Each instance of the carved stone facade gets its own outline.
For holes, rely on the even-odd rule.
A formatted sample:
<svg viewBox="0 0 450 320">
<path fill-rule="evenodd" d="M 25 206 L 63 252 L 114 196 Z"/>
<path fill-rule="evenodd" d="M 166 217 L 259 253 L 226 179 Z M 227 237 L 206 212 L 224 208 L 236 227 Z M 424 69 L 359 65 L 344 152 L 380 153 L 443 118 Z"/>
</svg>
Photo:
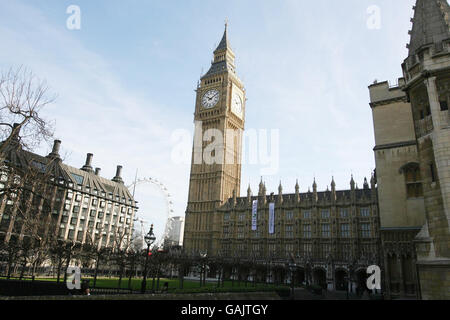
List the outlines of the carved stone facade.
<svg viewBox="0 0 450 320">
<path fill-rule="evenodd" d="M 417 296 L 426 299 L 450 299 L 450 119 L 448 107 L 450 101 L 450 7 L 447 1 L 435 0 L 416 0 L 408 57 L 402 63 L 403 75 L 397 88 L 388 88 L 386 83 L 374 84 L 370 86 L 375 133 L 375 138 L 393 140 L 389 144 L 375 147 L 375 154 L 379 187 L 380 214 L 384 257 L 392 274 L 387 274 L 387 285 L 391 294 L 397 291 L 402 295 L 408 293 L 407 285 L 415 278 L 407 274 L 416 274 Z M 394 174 L 395 169 L 405 176 L 405 183 L 402 187 Z M 399 190 L 400 186 L 403 193 L 400 197 L 382 190 Z M 414 268 L 413 272 L 409 272 L 410 258 L 413 262 Z M 380 117 L 383 104 L 387 106 L 384 116 Z M 407 139 L 400 139 L 400 133 L 406 133 Z M 392 121 L 397 125 L 390 129 L 382 129 L 393 125 Z M 394 93 L 400 100 L 391 100 Z M 414 255 L 411 241 L 414 245 Z"/>
</svg>

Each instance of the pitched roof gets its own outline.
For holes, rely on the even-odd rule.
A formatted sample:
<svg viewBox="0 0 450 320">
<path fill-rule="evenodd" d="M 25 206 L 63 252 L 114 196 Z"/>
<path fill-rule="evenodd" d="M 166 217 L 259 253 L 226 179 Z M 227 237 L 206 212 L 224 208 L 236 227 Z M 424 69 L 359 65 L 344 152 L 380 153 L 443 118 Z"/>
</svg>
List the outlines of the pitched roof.
<svg viewBox="0 0 450 320">
<path fill-rule="evenodd" d="M 223 36 L 219 44 L 214 52 L 220 51 L 222 50 L 231 49 L 231 48 L 227 35 L 227 26 L 225 26 L 225 28 Z"/>
<path fill-rule="evenodd" d="M 127 203 L 131 199 L 132 205 L 136 204 L 129 190 L 123 183 L 119 183 L 102 177 L 97 175 L 92 171 L 85 171 L 62 163 L 61 159 L 56 159 L 49 156 L 44 157 L 29 151 L 23 150 L 19 144 L 15 143 L 10 143 L 3 149 L 3 155 L 5 164 L 15 166 L 24 170 L 28 170 L 33 167 L 38 169 L 47 175 L 49 179 L 55 179 L 56 183 L 61 180 L 68 184 L 81 185 L 84 187 L 88 187 L 92 190 L 104 191 L 107 196 L 110 192 L 115 196 L 120 197 L 121 202 L 124 197 Z"/>
<path fill-rule="evenodd" d="M 413 25 L 411 33 L 411 37 L 409 46 L 409 57 L 422 47 L 428 45 L 438 45 L 444 40 L 450 39 L 450 29 L 449 25 L 450 9 L 447 0 L 417 0 L 415 7 L 415 11 L 413 20 Z"/>
<path fill-rule="evenodd" d="M 225 72 L 230 72 L 228 71 L 235 72 L 233 63 L 227 58 L 225 57 L 217 61 L 216 58 L 212 63 L 210 68 L 206 74 L 201 77 L 201 79 L 207 77 Z M 227 34 L 227 26 L 225 26 L 225 30 L 222 39 L 217 47 L 214 52 L 215 55 L 221 55 L 222 51 L 229 52 L 233 54 Z"/>
</svg>

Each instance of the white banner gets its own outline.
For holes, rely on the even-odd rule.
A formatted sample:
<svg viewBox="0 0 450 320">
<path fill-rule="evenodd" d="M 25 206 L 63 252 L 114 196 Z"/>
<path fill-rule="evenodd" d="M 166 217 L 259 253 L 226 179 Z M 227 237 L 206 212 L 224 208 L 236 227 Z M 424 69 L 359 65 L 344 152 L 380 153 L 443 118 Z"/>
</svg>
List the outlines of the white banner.
<svg viewBox="0 0 450 320">
<path fill-rule="evenodd" d="M 252 205 L 252 229 L 253 231 L 257 230 L 257 200 L 253 200 Z"/>
<path fill-rule="evenodd" d="M 275 203 L 269 203 L 269 234 L 273 234 L 274 232 L 275 217 L 274 213 Z"/>
</svg>

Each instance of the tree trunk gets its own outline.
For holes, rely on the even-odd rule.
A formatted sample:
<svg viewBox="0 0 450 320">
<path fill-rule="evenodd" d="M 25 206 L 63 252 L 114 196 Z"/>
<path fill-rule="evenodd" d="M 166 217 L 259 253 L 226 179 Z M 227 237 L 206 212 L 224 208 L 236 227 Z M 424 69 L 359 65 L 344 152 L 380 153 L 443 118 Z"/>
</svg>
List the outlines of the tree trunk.
<svg viewBox="0 0 450 320">
<path fill-rule="evenodd" d="M 26 264 L 26 259 L 24 258 L 22 265 L 21 271 L 20 274 L 19 279 L 22 280 L 22 278 L 23 278 L 26 266 L 27 262 Z"/>
<path fill-rule="evenodd" d="M 179 268 L 178 276 L 179 278 L 179 288 L 182 289 L 183 289 L 184 275 L 184 269 L 183 265 L 180 265 Z"/>
<path fill-rule="evenodd" d="M 118 286 L 119 290 L 121 288 L 121 284 L 123 275 L 123 268 L 121 267 L 119 271 L 119 277 Z"/>
<path fill-rule="evenodd" d="M 98 256 L 96 261 L 96 265 L 94 275 L 94 279 L 93 286 L 95 289 L 96 285 L 96 284 L 98 272 L 100 260 L 100 257 Z"/>
<path fill-rule="evenodd" d="M 60 281 L 60 275 L 62 264 L 62 258 L 60 257 L 58 262 L 57 271 L 57 283 L 61 282 Z"/>
<path fill-rule="evenodd" d="M 131 266 L 130 269 L 128 283 L 128 289 L 132 290 L 130 289 L 132 289 L 131 286 L 132 277 L 134 272 L 135 264 L 134 266 L 134 261 L 133 261 Z"/>
</svg>

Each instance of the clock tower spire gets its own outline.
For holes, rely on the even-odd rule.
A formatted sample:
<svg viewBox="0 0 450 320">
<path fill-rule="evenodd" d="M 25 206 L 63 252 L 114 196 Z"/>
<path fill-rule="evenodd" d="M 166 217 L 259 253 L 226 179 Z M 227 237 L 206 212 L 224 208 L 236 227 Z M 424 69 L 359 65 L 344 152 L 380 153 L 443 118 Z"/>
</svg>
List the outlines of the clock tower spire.
<svg viewBox="0 0 450 320">
<path fill-rule="evenodd" d="M 185 249 L 189 252 L 214 252 L 216 248 L 212 240 L 214 232 L 214 218 L 216 210 L 233 196 L 233 190 L 239 197 L 240 191 L 242 144 L 242 132 L 244 128 L 245 104 L 245 92 L 243 84 L 236 74 L 235 65 L 235 55 L 230 46 L 227 24 L 225 24 L 225 30 L 221 40 L 214 52 L 214 57 L 210 68 L 201 78 L 196 91 L 196 101 L 194 117 L 195 127 L 194 141 L 192 158 L 184 240 Z"/>
</svg>

